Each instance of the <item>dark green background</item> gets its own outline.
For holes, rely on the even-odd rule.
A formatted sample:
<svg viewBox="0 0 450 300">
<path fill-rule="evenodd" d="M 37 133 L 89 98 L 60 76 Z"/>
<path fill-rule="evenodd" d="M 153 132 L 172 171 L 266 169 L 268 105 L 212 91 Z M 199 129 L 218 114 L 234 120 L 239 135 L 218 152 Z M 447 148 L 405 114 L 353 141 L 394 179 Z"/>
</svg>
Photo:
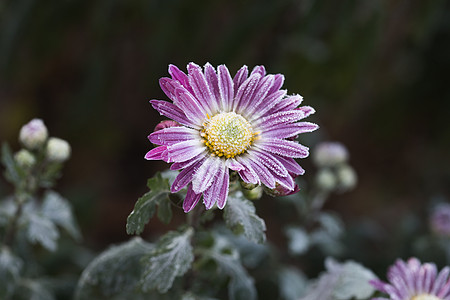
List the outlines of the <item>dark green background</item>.
<svg viewBox="0 0 450 300">
<path fill-rule="evenodd" d="M 9 141 L 15 149 L 19 148 L 17 137 L 20 127 L 34 117 L 43 118 L 51 134 L 65 139 L 71 143 L 74 153 L 57 188 L 73 202 L 88 244 L 98 249 L 127 238 L 125 231 L 126 217 L 132 210 L 135 200 L 146 191 L 146 179 L 167 166 L 164 162 L 146 162 L 142 156 L 152 147 L 146 138 L 161 118 L 147 102 L 152 99 L 167 99 L 159 87 L 157 79 L 167 75 L 168 64 L 172 63 L 183 69 L 191 61 L 198 63 L 226 64 L 233 75 L 240 66 L 263 64 L 269 73 L 282 73 L 286 75 L 285 87 L 291 93 L 300 93 L 317 112 L 311 119 L 322 127 L 318 132 L 300 137 L 302 142 L 312 147 L 321 140 L 337 140 L 349 147 L 352 163 L 359 176 L 359 185 L 353 192 L 332 197 L 326 208 L 339 211 L 347 224 L 368 216 L 388 229 L 395 226 L 399 217 L 414 210 L 425 219 L 429 203 L 436 197 L 450 197 L 450 179 L 450 6 L 448 1 L 346 0 L 339 1 L 311 0 L 246 1 L 116 0 L 2 0 L 0 4 L 0 139 Z M 282 234 L 270 212 L 275 206 L 273 199 L 257 203 L 258 213 L 268 220 L 269 239 L 278 240 Z M 162 232 L 170 228 L 153 219 L 147 234 Z M 302 165 L 308 170 L 304 178 L 310 181 L 315 171 L 308 158 Z M 1 182 L 0 194 L 11 192 L 5 182 Z M 182 223 L 181 208 L 174 218 Z"/>
</svg>

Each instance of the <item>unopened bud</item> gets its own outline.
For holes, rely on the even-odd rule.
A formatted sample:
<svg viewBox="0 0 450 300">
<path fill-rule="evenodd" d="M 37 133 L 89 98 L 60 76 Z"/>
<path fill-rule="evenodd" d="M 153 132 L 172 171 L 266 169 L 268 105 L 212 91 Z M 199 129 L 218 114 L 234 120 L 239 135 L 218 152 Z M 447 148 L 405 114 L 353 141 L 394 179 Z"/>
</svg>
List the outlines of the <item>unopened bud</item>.
<svg viewBox="0 0 450 300">
<path fill-rule="evenodd" d="M 297 193 L 300 189 L 296 183 L 294 189 L 295 190 L 291 190 L 277 183 L 276 182 L 276 186 L 274 189 L 270 189 L 266 187 L 264 189 L 265 192 L 269 195 L 274 197 L 291 195 L 292 194 Z"/>
<path fill-rule="evenodd" d="M 335 175 L 330 169 L 324 168 L 320 169 L 316 175 L 316 178 L 315 178 L 317 186 L 321 189 L 327 191 L 331 191 L 335 189 L 336 188 L 337 180 Z"/>
<path fill-rule="evenodd" d="M 250 190 L 254 189 L 259 186 L 258 184 L 248 183 L 241 180 L 240 179 L 240 183 L 241 187 L 247 190 Z"/>
<path fill-rule="evenodd" d="M 348 152 L 345 146 L 340 143 L 336 142 L 323 142 L 316 146 L 313 153 L 313 157 L 314 161 L 318 166 L 323 167 L 332 167 L 347 161 L 349 156 Z"/>
<path fill-rule="evenodd" d="M 178 122 L 171 120 L 164 120 L 157 124 L 154 130 L 154 132 L 158 131 L 162 129 L 173 127 L 177 127 L 181 126 Z"/>
<path fill-rule="evenodd" d="M 242 191 L 245 197 L 250 200 L 257 200 L 261 198 L 263 193 L 263 188 L 260 186 L 256 186 L 255 188 L 251 189 L 243 189 Z"/>
<path fill-rule="evenodd" d="M 450 237 L 450 204 L 446 203 L 440 203 L 434 207 L 430 217 L 430 222 L 431 230 L 439 236 Z"/>
<path fill-rule="evenodd" d="M 36 162 L 36 160 L 33 154 L 29 151 L 25 149 L 23 149 L 14 154 L 14 158 L 18 165 L 24 168 L 28 169 L 32 167 Z"/>
<path fill-rule="evenodd" d="M 48 132 L 46 127 L 41 119 L 33 119 L 22 127 L 19 134 L 19 139 L 22 144 L 28 149 L 33 150 L 38 149 L 43 146 L 46 141 L 48 137 Z"/>
<path fill-rule="evenodd" d="M 337 175 L 340 188 L 344 190 L 348 190 L 352 189 L 356 186 L 357 182 L 357 175 L 353 168 L 347 165 L 342 165 L 344 166 L 340 166 L 337 170 Z"/>
<path fill-rule="evenodd" d="M 68 142 L 64 140 L 59 138 L 51 137 L 48 141 L 46 151 L 46 156 L 49 161 L 58 162 L 62 162 L 66 160 L 70 157 L 71 152 L 71 148 Z"/>
</svg>

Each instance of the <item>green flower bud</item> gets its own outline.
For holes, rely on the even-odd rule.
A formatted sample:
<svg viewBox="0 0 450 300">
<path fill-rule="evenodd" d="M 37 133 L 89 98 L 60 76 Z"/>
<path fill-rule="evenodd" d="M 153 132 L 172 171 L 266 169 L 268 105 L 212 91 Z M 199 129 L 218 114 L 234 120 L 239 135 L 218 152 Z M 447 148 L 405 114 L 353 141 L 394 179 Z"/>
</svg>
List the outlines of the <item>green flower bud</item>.
<svg viewBox="0 0 450 300">
<path fill-rule="evenodd" d="M 353 189 L 356 186 L 357 182 L 357 175 L 353 168 L 347 165 L 341 165 L 337 170 L 337 177 L 340 189 L 347 190 Z"/>
<path fill-rule="evenodd" d="M 18 165 L 26 169 L 28 169 L 32 167 L 36 162 L 36 159 L 34 155 L 29 151 L 25 149 L 23 149 L 15 153 L 14 158 Z"/>
<path fill-rule="evenodd" d="M 71 148 L 68 142 L 62 139 L 51 137 L 48 141 L 46 151 L 46 157 L 49 161 L 58 162 L 62 162 L 66 160 L 70 157 L 71 152 Z"/>
<path fill-rule="evenodd" d="M 263 188 L 260 186 L 256 186 L 255 188 L 251 189 L 244 189 L 242 190 L 245 197 L 250 200 L 257 200 L 261 198 L 263 193 Z"/>
<path fill-rule="evenodd" d="M 330 169 L 324 168 L 325 169 L 320 169 L 315 178 L 316 183 L 319 188 L 326 191 L 331 191 L 335 189 L 337 185 L 337 179 L 335 175 Z"/>
<path fill-rule="evenodd" d="M 42 147 L 45 143 L 48 137 L 48 132 L 46 127 L 41 119 L 33 119 L 22 127 L 19 134 L 19 140 L 27 149 L 32 150 L 38 149 Z"/>
</svg>

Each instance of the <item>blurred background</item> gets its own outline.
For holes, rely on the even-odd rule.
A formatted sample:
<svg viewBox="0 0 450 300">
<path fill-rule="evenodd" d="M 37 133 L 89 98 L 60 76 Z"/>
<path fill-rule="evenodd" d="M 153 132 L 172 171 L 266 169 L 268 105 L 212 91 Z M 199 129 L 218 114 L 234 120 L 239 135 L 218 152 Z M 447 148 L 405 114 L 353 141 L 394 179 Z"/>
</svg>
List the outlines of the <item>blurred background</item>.
<svg viewBox="0 0 450 300">
<path fill-rule="evenodd" d="M 291 93 L 299 93 L 317 112 L 310 120 L 322 126 L 319 131 L 301 136 L 301 142 L 313 148 L 321 140 L 341 141 L 350 151 L 350 162 L 358 174 L 358 187 L 350 193 L 333 195 L 324 208 L 339 212 L 347 226 L 370 222 L 380 224 L 379 240 L 387 243 L 394 238 L 399 218 L 414 212 L 426 219 L 430 203 L 439 199 L 450 200 L 450 2 L 442 0 L 344 0 L 340 1 L 308 0 L 247 1 L 119 0 L 2 0 L 0 4 L 0 140 L 9 142 L 14 150 L 19 148 L 17 135 L 21 126 L 33 118 L 43 119 L 51 135 L 68 140 L 72 146 L 72 156 L 64 169 L 64 175 L 56 188 L 73 203 L 87 245 L 99 251 L 108 245 L 128 239 L 125 230 L 126 219 L 138 197 L 147 191 L 146 180 L 157 171 L 167 168 L 166 163 L 144 161 L 144 155 L 152 146 L 147 137 L 162 118 L 147 102 L 152 99 L 167 99 L 159 87 L 158 79 L 167 75 L 168 64 L 174 64 L 183 69 L 191 61 L 203 66 L 207 61 L 213 65 L 226 64 L 233 75 L 242 65 L 264 65 L 269 73 L 283 73 L 286 78 L 284 86 Z M 282 243 L 275 219 L 271 219 L 273 200 L 257 203 L 258 214 L 267 220 L 269 240 Z M 146 230 L 146 235 L 155 235 L 177 225 L 164 225 L 153 219 Z M 364 248 L 384 252 L 393 260 L 401 251 L 379 245 Z M 309 158 L 300 163 L 306 168 L 305 180 L 315 171 Z M 12 188 L 0 180 L 0 196 L 10 193 Z M 372 253 L 355 252 L 353 258 L 363 260 Z M 183 213 L 179 209 L 174 220 L 184 221 Z"/>
</svg>

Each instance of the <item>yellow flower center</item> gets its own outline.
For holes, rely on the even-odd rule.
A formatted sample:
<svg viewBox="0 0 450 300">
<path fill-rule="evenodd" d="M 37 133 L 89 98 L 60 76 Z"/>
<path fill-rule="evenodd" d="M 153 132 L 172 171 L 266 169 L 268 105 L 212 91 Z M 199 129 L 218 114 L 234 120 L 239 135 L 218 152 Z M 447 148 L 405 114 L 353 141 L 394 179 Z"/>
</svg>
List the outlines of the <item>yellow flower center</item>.
<svg viewBox="0 0 450 300">
<path fill-rule="evenodd" d="M 419 294 L 421 295 L 417 295 L 411 298 L 413 299 L 410 300 L 443 300 L 433 295 L 425 294 Z"/>
<path fill-rule="evenodd" d="M 211 118 L 208 115 L 208 120 L 203 124 L 204 128 L 201 133 L 202 137 L 204 138 L 204 142 L 213 155 L 223 156 L 229 159 L 245 152 L 255 139 L 255 136 L 259 133 L 254 133 L 253 129 L 248 121 L 240 115 L 233 112 L 223 112 L 225 113 L 220 113 Z"/>
</svg>

